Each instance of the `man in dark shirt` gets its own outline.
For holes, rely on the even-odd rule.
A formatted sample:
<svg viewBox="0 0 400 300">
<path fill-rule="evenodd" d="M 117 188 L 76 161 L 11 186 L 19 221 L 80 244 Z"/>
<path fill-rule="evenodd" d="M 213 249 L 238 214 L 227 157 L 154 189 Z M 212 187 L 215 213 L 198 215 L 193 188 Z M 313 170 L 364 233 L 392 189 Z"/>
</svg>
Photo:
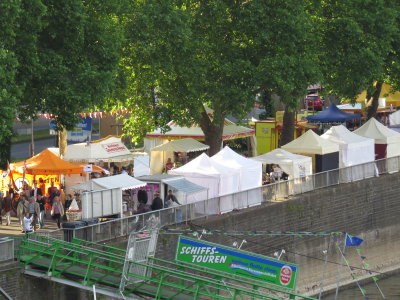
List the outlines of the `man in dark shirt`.
<svg viewBox="0 0 400 300">
<path fill-rule="evenodd" d="M 159 192 L 155 192 L 155 195 L 154 193 L 155 198 L 153 200 L 151 207 L 153 211 L 155 210 L 159 210 L 163 208 L 163 202 L 161 198 L 160 199 L 160 195 Z"/>
<path fill-rule="evenodd" d="M 43 195 L 43 192 L 40 187 L 37 186 L 37 182 L 35 181 L 33 181 L 33 186 L 30 192 L 30 196 L 37 197 L 37 195 Z"/>
</svg>

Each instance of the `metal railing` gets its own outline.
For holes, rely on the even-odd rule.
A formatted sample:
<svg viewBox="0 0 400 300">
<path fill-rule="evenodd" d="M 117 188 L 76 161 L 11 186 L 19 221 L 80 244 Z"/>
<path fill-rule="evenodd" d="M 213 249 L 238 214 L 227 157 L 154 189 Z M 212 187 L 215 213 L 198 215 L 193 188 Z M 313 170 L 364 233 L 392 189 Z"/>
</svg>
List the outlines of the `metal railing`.
<svg viewBox="0 0 400 300">
<path fill-rule="evenodd" d="M 344 183 L 352 182 L 391 173 L 399 172 L 400 168 L 400 157 L 393 157 L 372 162 L 339 169 L 332 170 L 294 179 L 266 185 L 257 188 L 239 192 L 175 207 L 158 210 L 95 224 L 79 228 L 66 228 L 49 232 L 38 232 L 38 234 L 58 239 L 71 240 L 77 238 L 95 242 L 102 242 L 129 235 L 133 231 L 140 231 L 149 221 L 157 219 L 162 226 L 183 223 L 193 220 L 207 217 L 212 215 L 216 215 L 265 203 L 272 203 L 278 200 L 283 200 L 291 196 L 319 189 Z"/>
<path fill-rule="evenodd" d="M 0 238 L 0 261 L 14 260 L 14 239 L 6 237 L 4 238 Z"/>
</svg>

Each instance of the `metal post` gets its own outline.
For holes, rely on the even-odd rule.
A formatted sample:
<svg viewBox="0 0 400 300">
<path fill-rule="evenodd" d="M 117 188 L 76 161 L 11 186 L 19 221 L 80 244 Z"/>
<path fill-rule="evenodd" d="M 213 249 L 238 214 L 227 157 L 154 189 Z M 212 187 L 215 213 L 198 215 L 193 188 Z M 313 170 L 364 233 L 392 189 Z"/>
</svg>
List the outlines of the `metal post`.
<svg viewBox="0 0 400 300">
<path fill-rule="evenodd" d="M 343 265 L 341 262 L 340 265 L 338 267 L 337 280 L 337 284 L 335 293 L 335 297 L 334 300 L 337 300 L 339 287 L 339 283 L 340 275 L 342 272 Z M 346 244 L 347 233 L 346 232 L 344 239 L 344 243 L 342 253 L 339 253 L 339 256 L 340 254 L 342 258 L 344 261 L 344 259 Z M 338 245 L 337 247 L 339 247 Z"/>
<path fill-rule="evenodd" d="M 30 155 L 33 156 L 34 156 L 35 151 L 34 146 L 34 133 L 33 118 L 31 118 L 31 151 Z"/>
</svg>

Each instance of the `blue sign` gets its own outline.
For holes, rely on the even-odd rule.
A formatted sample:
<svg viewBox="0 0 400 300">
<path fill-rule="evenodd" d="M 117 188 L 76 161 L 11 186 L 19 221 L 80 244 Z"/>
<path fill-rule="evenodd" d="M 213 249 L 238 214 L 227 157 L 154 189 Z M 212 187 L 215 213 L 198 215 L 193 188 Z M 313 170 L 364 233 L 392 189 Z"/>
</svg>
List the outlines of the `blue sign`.
<svg viewBox="0 0 400 300">
<path fill-rule="evenodd" d="M 81 121 L 81 122 L 76 124 L 75 127 L 76 128 L 80 128 L 81 130 L 90 131 L 92 130 L 92 119 L 88 117 L 85 118 L 79 117 Z M 49 123 L 50 130 L 51 129 L 56 130 L 56 124 L 55 120 L 51 120 Z"/>
<path fill-rule="evenodd" d="M 87 117 L 85 118 L 80 117 L 81 121 L 81 123 L 76 124 L 75 127 L 77 128 L 81 128 L 81 130 L 90 131 L 92 130 L 92 118 Z"/>
</svg>

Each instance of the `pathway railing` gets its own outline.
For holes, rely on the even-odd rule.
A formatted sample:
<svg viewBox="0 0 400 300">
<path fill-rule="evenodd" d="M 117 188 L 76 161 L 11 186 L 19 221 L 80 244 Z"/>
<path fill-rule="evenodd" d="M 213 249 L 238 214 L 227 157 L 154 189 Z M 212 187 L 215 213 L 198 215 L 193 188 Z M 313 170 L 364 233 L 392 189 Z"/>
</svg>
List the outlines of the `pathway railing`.
<svg viewBox="0 0 400 300">
<path fill-rule="evenodd" d="M 157 218 L 162 226 L 182 223 L 202 218 L 206 218 L 212 215 L 216 215 L 265 203 L 272 203 L 279 200 L 283 200 L 291 196 L 343 183 L 353 182 L 391 173 L 399 172 L 400 168 L 400 157 L 392 157 L 394 158 L 383 159 L 372 162 L 339 169 L 332 170 L 298 178 L 266 185 L 256 188 L 192 203 L 188 203 L 177 207 L 163 209 L 159 210 L 112 220 L 79 228 L 66 228 L 49 232 L 38 232 L 38 235 L 67 240 L 74 238 L 95 242 L 102 242 L 129 235 L 131 231 L 139 231 L 152 219 Z"/>
</svg>

